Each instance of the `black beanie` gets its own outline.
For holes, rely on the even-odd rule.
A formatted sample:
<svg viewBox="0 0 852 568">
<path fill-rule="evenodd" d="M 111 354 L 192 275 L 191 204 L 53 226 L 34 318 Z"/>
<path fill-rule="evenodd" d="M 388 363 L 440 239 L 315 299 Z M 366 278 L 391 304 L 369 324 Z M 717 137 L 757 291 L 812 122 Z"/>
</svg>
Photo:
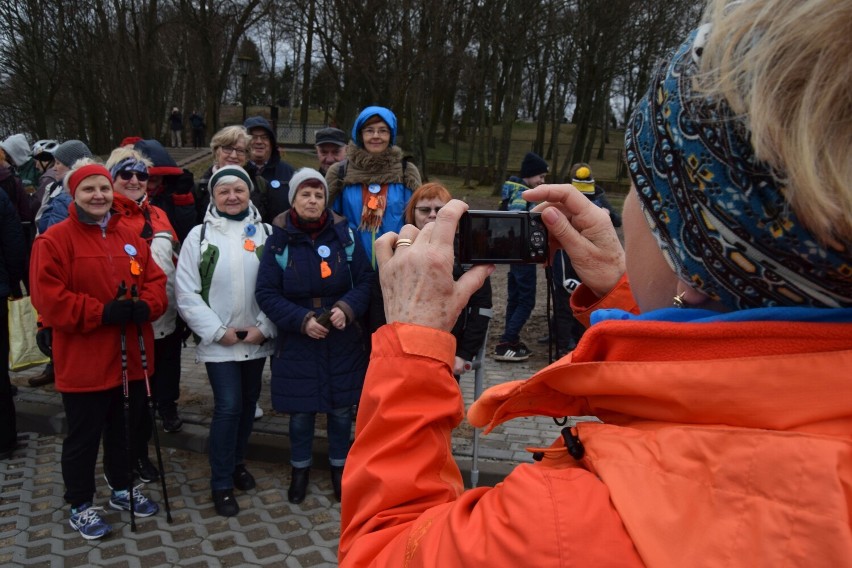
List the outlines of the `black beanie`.
<svg viewBox="0 0 852 568">
<path fill-rule="evenodd" d="M 547 173 L 549 169 L 547 162 L 540 156 L 533 152 L 528 152 L 522 160 L 520 177 L 524 179 L 533 177 L 542 174 Z"/>
</svg>

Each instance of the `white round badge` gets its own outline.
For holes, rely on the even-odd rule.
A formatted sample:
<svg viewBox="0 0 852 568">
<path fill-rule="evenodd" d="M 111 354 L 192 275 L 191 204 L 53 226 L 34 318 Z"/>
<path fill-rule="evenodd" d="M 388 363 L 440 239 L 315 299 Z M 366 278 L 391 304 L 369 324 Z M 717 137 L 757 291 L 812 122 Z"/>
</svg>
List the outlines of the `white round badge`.
<svg viewBox="0 0 852 568">
<path fill-rule="evenodd" d="M 124 251 L 130 256 L 136 256 L 137 254 L 137 249 L 132 245 L 128 243 L 124 245 Z"/>
<path fill-rule="evenodd" d="M 374 184 L 369 184 L 368 189 L 369 192 L 373 194 L 378 194 L 381 190 L 381 186 L 382 185 L 373 183 Z"/>
<path fill-rule="evenodd" d="M 329 248 L 330 247 L 324 246 L 326 245 L 322 245 L 317 248 L 317 252 L 320 257 L 324 259 L 329 257 L 331 252 Z"/>
</svg>

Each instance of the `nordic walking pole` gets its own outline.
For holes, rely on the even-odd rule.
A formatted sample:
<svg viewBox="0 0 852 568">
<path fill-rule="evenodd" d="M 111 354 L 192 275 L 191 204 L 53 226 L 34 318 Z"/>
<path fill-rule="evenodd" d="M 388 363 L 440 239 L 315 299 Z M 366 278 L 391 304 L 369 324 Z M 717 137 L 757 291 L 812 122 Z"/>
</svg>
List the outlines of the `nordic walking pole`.
<svg viewBox="0 0 852 568">
<path fill-rule="evenodd" d="M 130 481 L 128 489 L 129 497 L 130 513 L 131 533 L 136 531 L 134 500 L 133 497 L 133 455 L 131 443 L 130 422 L 130 399 L 128 373 L 126 330 L 126 324 L 122 323 L 120 327 L 121 332 L 120 334 L 122 369 L 123 407 L 124 413 L 125 435 L 126 448 L 128 459 L 128 470 L 130 473 Z M 127 290 L 125 281 L 123 279 L 119 286 L 116 300 L 122 300 L 126 294 Z"/>
<path fill-rule="evenodd" d="M 485 349 L 488 337 L 488 332 L 490 328 L 490 316 L 489 322 L 486 328 L 485 336 L 471 368 L 475 371 L 474 380 L 474 401 L 478 400 L 483 390 Z M 478 465 L 480 438 L 480 428 L 474 428 L 473 439 L 471 467 L 470 473 L 471 487 L 477 488 L 479 480 L 479 473 Z"/>
<path fill-rule="evenodd" d="M 164 502 L 166 513 L 167 522 L 172 524 L 172 519 L 166 483 L 164 468 L 155 415 L 155 411 L 148 371 L 147 355 L 143 335 L 143 329 L 141 324 L 137 323 L 137 334 L 145 384 L 146 388 L 148 406 L 152 425 L 152 433 L 153 435 Z M 137 287 L 134 283 L 131 287 L 131 297 L 134 302 L 139 299 L 139 295 Z"/>
</svg>

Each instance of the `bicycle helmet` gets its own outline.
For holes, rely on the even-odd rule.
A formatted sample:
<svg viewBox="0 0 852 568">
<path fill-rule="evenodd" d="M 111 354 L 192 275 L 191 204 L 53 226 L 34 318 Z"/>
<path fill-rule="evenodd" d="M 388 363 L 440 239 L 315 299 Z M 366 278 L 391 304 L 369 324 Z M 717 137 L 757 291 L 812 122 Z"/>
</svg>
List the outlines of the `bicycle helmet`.
<svg viewBox="0 0 852 568">
<path fill-rule="evenodd" d="M 55 140 L 49 139 L 43 139 L 45 140 L 40 140 L 34 143 L 32 149 L 32 154 L 35 159 L 39 161 L 49 161 L 53 160 L 53 153 L 60 144 Z"/>
</svg>

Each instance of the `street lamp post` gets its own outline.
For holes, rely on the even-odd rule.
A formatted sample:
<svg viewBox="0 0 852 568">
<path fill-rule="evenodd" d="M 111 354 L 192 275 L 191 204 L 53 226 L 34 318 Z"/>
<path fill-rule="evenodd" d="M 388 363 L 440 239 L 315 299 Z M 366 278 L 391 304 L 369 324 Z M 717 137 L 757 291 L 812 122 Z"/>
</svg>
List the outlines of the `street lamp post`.
<svg viewBox="0 0 852 568">
<path fill-rule="evenodd" d="M 242 114 L 243 123 L 245 123 L 247 116 L 247 96 L 246 85 L 249 72 L 250 66 L 254 59 L 248 56 L 242 55 L 237 57 L 239 69 L 241 77 L 241 84 Z"/>
</svg>

